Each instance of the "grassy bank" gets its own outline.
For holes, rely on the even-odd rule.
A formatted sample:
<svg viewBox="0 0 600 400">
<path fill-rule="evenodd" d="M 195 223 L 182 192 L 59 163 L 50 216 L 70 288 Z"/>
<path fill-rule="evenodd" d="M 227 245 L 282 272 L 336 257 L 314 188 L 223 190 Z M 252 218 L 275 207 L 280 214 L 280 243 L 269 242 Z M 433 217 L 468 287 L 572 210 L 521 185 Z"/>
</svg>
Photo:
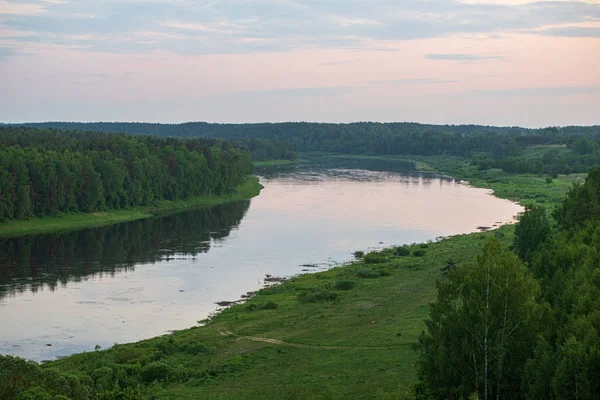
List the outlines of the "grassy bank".
<svg viewBox="0 0 600 400">
<path fill-rule="evenodd" d="M 505 226 L 495 231 L 455 236 L 433 243 L 387 249 L 346 266 L 323 272 L 298 276 L 279 285 L 261 290 L 246 303 L 234 305 L 215 316 L 203 326 L 128 345 L 117 345 L 107 350 L 80 354 L 44 364 L 39 370 L 42 375 L 56 370 L 65 377 L 74 377 L 91 390 L 99 392 L 138 390 L 132 398 L 181 399 L 320 399 L 342 398 L 363 399 L 402 399 L 416 378 L 415 365 L 418 355 L 414 349 L 428 313 L 428 305 L 435 297 L 434 283 L 449 258 L 458 263 L 473 263 L 487 237 L 496 236 L 507 245 L 512 242 L 514 226 Z M 474 185 L 495 189 L 498 196 L 553 205 L 567 189 L 574 177 L 560 177 L 549 184 L 544 177 L 523 175 L 505 176 L 497 171 L 487 171 L 482 176 L 463 159 L 424 157 L 414 160 L 421 169 L 438 172 L 471 181 Z M 43 385 L 47 381 L 34 378 Z"/>
<path fill-rule="evenodd" d="M 175 201 L 164 200 L 155 202 L 153 205 L 136 207 L 123 210 L 115 210 L 103 212 L 66 214 L 60 216 L 36 218 L 28 220 L 18 220 L 0 223 L 0 237 L 13 237 L 25 235 L 57 232 L 106 225 L 151 217 L 157 213 L 197 207 L 208 207 L 233 201 L 247 199 L 258 195 L 262 187 L 259 183 L 257 178 L 252 176 L 243 184 L 230 193 L 217 196 L 199 196 Z"/>
</svg>

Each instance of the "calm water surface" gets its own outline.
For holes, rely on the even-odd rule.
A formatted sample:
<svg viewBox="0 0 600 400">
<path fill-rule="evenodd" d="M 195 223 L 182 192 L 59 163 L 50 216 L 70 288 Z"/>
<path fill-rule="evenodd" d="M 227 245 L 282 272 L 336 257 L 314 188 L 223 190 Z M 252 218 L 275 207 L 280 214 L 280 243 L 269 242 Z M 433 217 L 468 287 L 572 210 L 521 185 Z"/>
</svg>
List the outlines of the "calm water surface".
<svg viewBox="0 0 600 400">
<path fill-rule="evenodd" d="M 452 180 L 407 173 L 375 172 L 362 170 L 306 168 L 260 178 L 265 188 L 257 198 L 203 210 L 194 210 L 161 217 L 56 235 L 44 235 L 0 241 L 0 352 L 40 360 L 93 349 L 97 344 L 103 347 L 138 340 L 189 327 L 217 309 L 216 302 L 239 299 L 241 294 L 261 287 L 266 274 L 285 276 L 322 269 L 350 260 L 352 252 L 428 240 L 441 236 L 476 231 L 478 226 L 491 226 L 499 222 L 508 222 L 522 209 L 514 203 L 491 196 L 489 191 L 460 184 Z"/>
</svg>

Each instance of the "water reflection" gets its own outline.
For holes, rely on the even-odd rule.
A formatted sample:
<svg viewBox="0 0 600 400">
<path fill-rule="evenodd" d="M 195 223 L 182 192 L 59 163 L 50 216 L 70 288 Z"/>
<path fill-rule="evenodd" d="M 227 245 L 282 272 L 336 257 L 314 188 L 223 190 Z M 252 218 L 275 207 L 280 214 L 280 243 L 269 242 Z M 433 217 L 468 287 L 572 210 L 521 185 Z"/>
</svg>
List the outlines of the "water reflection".
<svg viewBox="0 0 600 400">
<path fill-rule="evenodd" d="M 190 210 L 166 216 L 147 219 L 56 235 L 42 235 L 0 240 L 0 301 L 7 296 L 12 296 L 29 290 L 34 293 L 44 289 L 53 291 L 69 282 L 79 282 L 93 276 L 106 274 L 112 276 L 119 272 L 133 271 L 135 264 L 168 261 L 177 256 L 186 255 L 194 256 L 209 251 L 212 241 L 227 237 L 233 229 L 239 225 L 250 205 L 250 201 L 241 201 L 208 209 Z"/>
</svg>

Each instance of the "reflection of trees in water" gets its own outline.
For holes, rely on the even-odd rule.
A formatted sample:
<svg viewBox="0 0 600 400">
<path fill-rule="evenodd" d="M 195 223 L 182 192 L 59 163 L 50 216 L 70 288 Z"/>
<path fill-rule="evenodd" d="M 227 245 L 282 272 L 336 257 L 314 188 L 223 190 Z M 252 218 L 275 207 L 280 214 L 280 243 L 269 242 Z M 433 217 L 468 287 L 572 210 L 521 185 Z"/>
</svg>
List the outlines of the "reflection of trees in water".
<svg viewBox="0 0 600 400">
<path fill-rule="evenodd" d="M 63 234 L 52 234 L 0 240 L 0 298 L 29 290 L 36 292 L 45 287 L 53 291 L 60 285 L 64 285 L 69 282 L 79 282 L 93 276 L 111 275 L 133 270 L 135 264 L 167 260 L 177 255 L 195 255 L 206 252 L 210 249 L 211 240 L 220 239 L 228 236 L 233 228 L 238 226 L 249 207 L 250 201 L 242 201 L 206 209 L 192 210 L 166 216 L 71 232 Z"/>
</svg>

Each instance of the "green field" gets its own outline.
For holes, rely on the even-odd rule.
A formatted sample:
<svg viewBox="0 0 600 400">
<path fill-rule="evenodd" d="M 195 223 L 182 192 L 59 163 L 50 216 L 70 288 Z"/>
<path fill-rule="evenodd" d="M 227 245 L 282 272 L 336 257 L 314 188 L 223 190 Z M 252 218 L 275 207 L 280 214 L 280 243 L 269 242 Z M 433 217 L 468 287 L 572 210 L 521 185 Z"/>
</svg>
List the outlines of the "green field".
<svg viewBox="0 0 600 400">
<path fill-rule="evenodd" d="M 116 223 L 136 220 L 150 217 L 160 212 L 174 211 L 189 208 L 209 207 L 229 202 L 246 199 L 257 196 L 262 188 L 256 177 L 249 177 L 246 183 L 236 188 L 233 192 L 217 196 L 201 196 L 172 201 L 166 200 L 157 201 L 153 205 L 136 207 L 123 210 L 115 210 L 103 212 L 67 214 L 59 216 L 36 218 L 28 220 L 13 220 L 8 222 L 0 223 L 0 237 L 13 237 L 25 235 L 56 232 L 106 225 Z"/>
</svg>

